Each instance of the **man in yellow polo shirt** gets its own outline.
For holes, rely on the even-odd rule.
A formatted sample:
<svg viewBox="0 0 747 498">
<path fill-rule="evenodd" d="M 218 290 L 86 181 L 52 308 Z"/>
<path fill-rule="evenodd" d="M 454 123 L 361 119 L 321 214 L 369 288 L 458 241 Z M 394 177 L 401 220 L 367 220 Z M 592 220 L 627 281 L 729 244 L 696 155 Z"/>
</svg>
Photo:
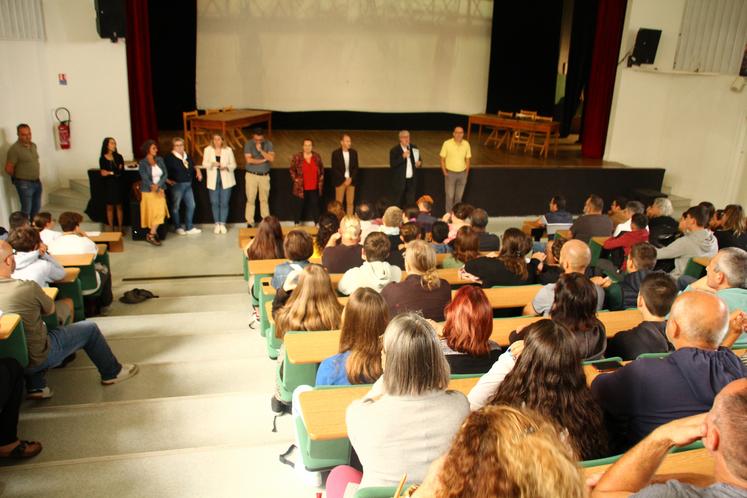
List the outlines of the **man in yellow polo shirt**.
<svg viewBox="0 0 747 498">
<path fill-rule="evenodd" d="M 454 204 L 461 202 L 470 169 L 471 151 L 470 144 L 464 138 L 464 131 L 462 127 L 456 126 L 453 132 L 453 138 L 445 141 L 442 146 L 440 153 L 440 161 L 445 183 L 445 208 L 447 213 L 450 212 Z"/>
</svg>

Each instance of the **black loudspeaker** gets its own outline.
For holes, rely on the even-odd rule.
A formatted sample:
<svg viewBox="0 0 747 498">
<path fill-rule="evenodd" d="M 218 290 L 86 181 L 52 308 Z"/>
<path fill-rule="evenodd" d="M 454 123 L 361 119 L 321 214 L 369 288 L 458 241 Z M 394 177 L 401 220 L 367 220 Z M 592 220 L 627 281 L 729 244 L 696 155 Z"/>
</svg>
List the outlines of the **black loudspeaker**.
<svg viewBox="0 0 747 498">
<path fill-rule="evenodd" d="M 125 38 L 126 26 L 126 0 L 95 0 L 96 19 L 97 31 L 100 37 L 109 39 L 116 44 L 117 38 Z"/>
<path fill-rule="evenodd" d="M 636 37 L 633 53 L 628 60 L 628 67 L 633 65 L 650 64 L 654 63 L 657 50 L 662 31 L 656 29 L 640 28 Z"/>
</svg>

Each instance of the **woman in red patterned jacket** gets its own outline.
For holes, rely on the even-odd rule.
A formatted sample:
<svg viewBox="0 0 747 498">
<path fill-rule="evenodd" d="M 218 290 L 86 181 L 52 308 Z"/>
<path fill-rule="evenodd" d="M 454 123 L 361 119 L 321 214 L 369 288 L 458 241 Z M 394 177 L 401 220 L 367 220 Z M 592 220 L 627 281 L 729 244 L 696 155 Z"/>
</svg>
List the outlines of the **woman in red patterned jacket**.
<svg viewBox="0 0 747 498">
<path fill-rule="evenodd" d="M 324 175 L 324 168 L 321 156 L 313 150 L 313 140 L 306 138 L 303 142 L 302 152 L 296 153 L 291 157 L 290 168 L 290 175 L 293 183 L 292 190 L 296 203 L 294 218 L 295 223 L 299 224 L 304 219 L 316 222 L 319 216 L 320 197 L 322 192 Z"/>
</svg>

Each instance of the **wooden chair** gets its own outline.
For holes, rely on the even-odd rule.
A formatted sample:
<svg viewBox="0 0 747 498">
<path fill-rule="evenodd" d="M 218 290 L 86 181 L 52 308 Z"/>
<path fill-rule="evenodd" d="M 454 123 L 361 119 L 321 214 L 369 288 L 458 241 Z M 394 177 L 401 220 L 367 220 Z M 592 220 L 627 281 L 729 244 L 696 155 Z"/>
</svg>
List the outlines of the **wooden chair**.
<svg viewBox="0 0 747 498">
<path fill-rule="evenodd" d="M 494 127 L 483 145 L 488 146 L 491 141 L 495 142 L 496 149 L 499 149 L 505 142 L 507 150 L 509 148 L 510 144 L 512 130 L 508 127 Z M 500 118 L 505 118 L 509 119 L 513 118 L 513 112 L 508 112 L 498 111 L 497 115 Z"/>
<path fill-rule="evenodd" d="M 193 133 L 194 131 L 191 126 L 190 119 L 198 116 L 198 110 L 183 112 L 183 136 L 185 143 L 185 149 L 188 153 L 192 154 L 194 151 L 194 138 Z"/>
<path fill-rule="evenodd" d="M 214 108 L 210 109 L 206 109 L 205 112 L 206 115 L 213 114 L 221 112 L 221 109 L 219 108 Z"/>
<path fill-rule="evenodd" d="M 509 147 L 509 151 L 513 151 L 517 145 L 523 145 L 526 152 L 527 146 L 532 138 L 532 132 L 524 130 L 514 130 L 511 136 Z M 515 118 L 521 120 L 528 120 L 532 121 L 536 119 L 537 113 L 534 111 L 530 111 L 522 110 L 518 113 L 516 113 Z"/>
<path fill-rule="evenodd" d="M 540 149 L 540 157 L 544 152 L 550 145 L 550 138 L 545 133 L 541 133 L 531 132 L 530 135 L 529 141 L 526 145 L 525 150 L 527 149 L 533 153 L 534 149 Z M 553 118 L 551 117 L 539 116 L 535 116 L 535 121 L 552 122 Z"/>
</svg>

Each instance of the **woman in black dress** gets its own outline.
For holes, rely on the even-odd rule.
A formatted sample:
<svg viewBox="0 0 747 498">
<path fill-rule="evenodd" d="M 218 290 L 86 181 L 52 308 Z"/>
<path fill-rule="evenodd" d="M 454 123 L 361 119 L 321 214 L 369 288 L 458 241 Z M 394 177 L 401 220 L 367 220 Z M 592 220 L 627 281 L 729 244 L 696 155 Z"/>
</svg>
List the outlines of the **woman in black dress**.
<svg viewBox="0 0 747 498">
<path fill-rule="evenodd" d="M 103 141 L 100 155 L 99 164 L 104 183 L 106 204 L 106 208 L 107 230 L 122 231 L 123 212 L 122 203 L 121 179 L 124 163 L 123 157 L 117 151 L 116 139 L 107 136 Z M 116 227 L 114 224 L 114 213 L 116 207 L 117 221 Z"/>
</svg>

